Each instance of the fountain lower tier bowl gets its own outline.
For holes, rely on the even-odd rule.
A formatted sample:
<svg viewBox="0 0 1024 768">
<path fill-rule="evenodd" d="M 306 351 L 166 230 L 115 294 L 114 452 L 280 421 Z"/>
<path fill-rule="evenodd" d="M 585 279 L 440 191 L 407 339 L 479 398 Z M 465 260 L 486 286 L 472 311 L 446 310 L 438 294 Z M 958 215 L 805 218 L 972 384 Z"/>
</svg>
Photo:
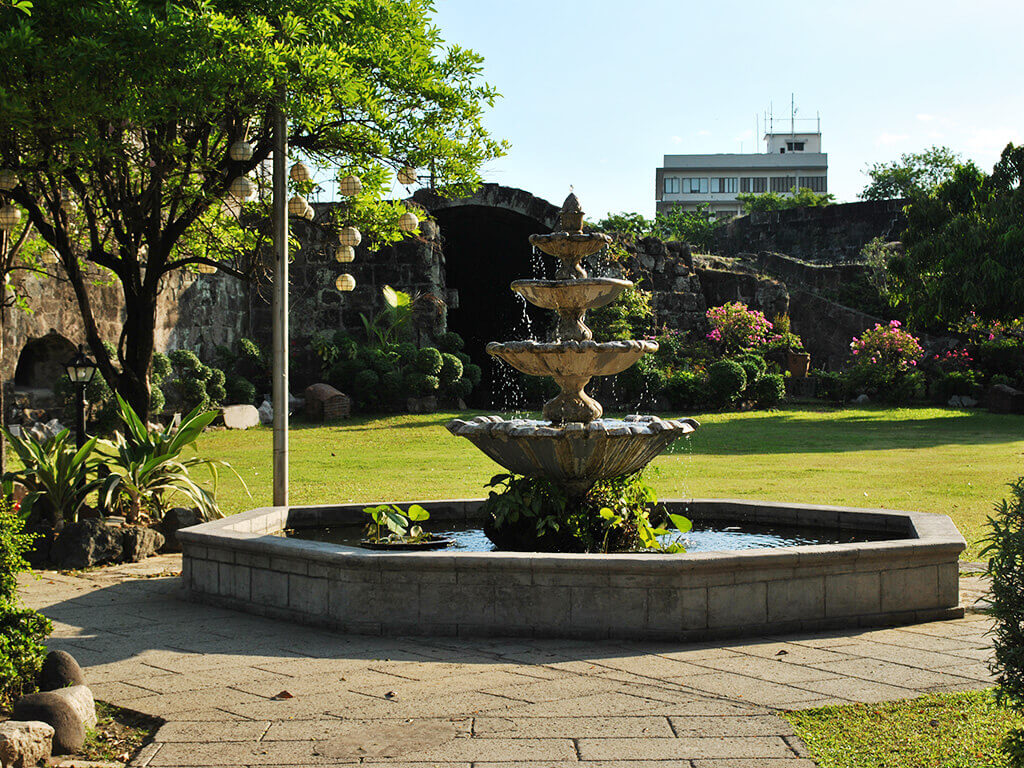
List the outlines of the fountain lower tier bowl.
<svg viewBox="0 0 1024 768">
<path fill-rule="evenodd" d="M 572 378 L 589 380 L 592 376 L 607 376 L 619 373 L 634 364 L 641 356 L 658 350 L 658 342 L 630 340 L 609 342 L 575 341 L 544 343 L 533 341 L 517 341 L 504 343 L 492 342 L 485 347 L 488 354 L 498 357 L 521 372 L 533 376 L 549 376 L 559 380 Z"/>
<path fill-rule="evenodd" d="M 693 431 L 699 425 L 693 419 L 663 420 L 654 416 L 631 416 L 623 420 L 596 420 L 586 424 L 570 423 L 554 426 L 547 422 L 521 419 L 507 420 L 497 416 L 482 416 L 468 421 L 456 419 L 448 423 L 447 428 L 454 435 L 466 438 L 490 458 L 514 474 L 545 478 L 569 488 L 570 492 L 582 495 L 597 481 L 632 474 L 641 470 L 676 439 Z"/>
<path fill-rule="evenodd" d="M 580 312 L 605 306 L 619 296 L 620 292 L 633 285 L 631 281 L 612 278 L 586 278 L 571 280 L 517 280 L 511 283 L 512 290 L 520 294 L 533 305 L 546 309 L 557 310 L 574 310 Z"/>
</svg>

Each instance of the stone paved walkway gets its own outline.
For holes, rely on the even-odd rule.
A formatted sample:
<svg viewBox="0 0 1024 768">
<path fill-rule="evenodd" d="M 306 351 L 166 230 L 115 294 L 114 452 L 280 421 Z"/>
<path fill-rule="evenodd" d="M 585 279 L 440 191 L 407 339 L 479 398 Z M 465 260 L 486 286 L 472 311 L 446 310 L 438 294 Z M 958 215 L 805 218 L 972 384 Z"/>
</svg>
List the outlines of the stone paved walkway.
<svg viewBox="0 0 1024 768">
<path fill-rule="evenodd" d="M 777 711 L 838 703 L 886 700 L 990 685 L 988 620 L 972 611 L 962 620 L 893 629 L 766 638 L 705 644 L 385 638 L 338 635 L 185 602 L 176 595 L 180 557 L 164 556 L 135 565 L 69 575 L 44 571 L 22 582 L 26 602 L 55 620 L 53 643 L 78 657 L 98 698 L 163 718 L 166 722 L 133 764 L 141 766 L 320 766 L 343 765 L 470 768 L 813 768 L 801 744 Z M 965 606 L 978 598 L 978 581 L 966 578 Z"/>
</svg>

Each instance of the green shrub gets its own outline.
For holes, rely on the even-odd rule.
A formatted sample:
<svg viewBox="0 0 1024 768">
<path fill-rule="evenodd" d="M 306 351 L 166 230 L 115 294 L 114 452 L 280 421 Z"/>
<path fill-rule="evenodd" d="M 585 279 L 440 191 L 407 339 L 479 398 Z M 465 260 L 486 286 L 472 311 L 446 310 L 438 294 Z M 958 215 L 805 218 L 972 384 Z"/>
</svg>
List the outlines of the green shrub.
<svg viewBox="0 0 1024 768">
<path fill-rule="evenodd" d="M 456 358 L 460 360 L 464 367 L 471 363 L 471 359 L 469 355 L 462 352 L 456 352 L 452 354 L 454 354 Z"/>
<path fill-rule="evenodd" d="M 443 364 L 443 360 L 441 352 L 437 349 L 432 347 L 426 347 L 419 350 L 416 359 L 416 367 L 423 373 L 428 375 L 435 376 L 439 373 Z"/>
<path fill-rule="evenodd" d="M 198 371 L 202 365 L 195 353 L 190 350 L 184 349 L 179 349 L 171 352 L 168 356 L 171 363 L 180 372 L 188 372 L 193 373 Z"/>
<path fill-rule="evenodd" d="M 418 371 L 413 371 L 406 375 L 404 382 L 407 391 L 411 396 L 420 397 L 426 396 L 435 393 L 440 385 L 439 379 L 435 376 L 422 373 Z"/>
<path fill-rule="evenodd" d="M 151 370 L 151 374 L 154 384 L 158 384 L 168 377 L 172 371 L 172 364 L 168 355 L 159 352 L 155 352 L 152 357 Z"/>
<path fill-rule="evenodd" d="M 197 408 L 205 410 L 211 407 L 218 407 L 227 399 L 227 392 L 225 387 L 226 375 L 221 369 L 211 367 L 201 362 L 192 350 L 180 349 L 173 351 L 168 355 L 175 378 L 169 382 L 181 400 L 181 406 L 190 411 Z"/>
<path fill-rule="evenodd" d="M 839 403 L 844 402 L 850 398 L 850 380 L 847 374 L 837 371 L 826 371 L 820 370 L 813 373 L 817 380 L 817 396 L 822 399 Z"/>
<path fill-rule="evenodd" d="M 450 397 L 454 399 L 464 399 L 468 397 L 472 391 L 473 387 L 471 382 L 464 378 L 461 378 L 449 385 L 448 389 Z"/>
<path fill-rule="evenodd" d="M 16 506 L 8 494 L 0 498 L 0 709 L 8 709 L 19 696 L 31 690 L 46 652 L 43 642 L 53 628 L 49 620 L 37 612 L 20 607 L 17 592 L 17 573 L 28 571 L 29 565 L 24 556 L 32 547 L 33 536 L 24 532 L 24 522 L 17 513 Z"/>
<path fill-rule="evenodd" d="M 718 405 L 727 405 L 736 401 L 747 386 L 747 378 L 743 367 L 738 363 L 732 360 L 721 360 L 709 366 L 707 373 L 707 388 L 711 402 Z"/>
<path fill-rule="evenodd" d="M 226 388 L 226 402 L 234 404 L 254 404 L 257 394 L 256 389 L 254 384 L 241 376 L 236 376 L 228 380 Z"/>
<path fill-rule="evenodd" d="M 440 337 L 437 342 L 438 349 L 447 353 L 456 353 L 462 351 L 465 345 L 463 338 L 458 333 L 452 332 L 447 332 Z"/>
<path fill-rule="evenodd" d="M 442 366 L 438 374 L 438 376 L 442 384 L 447 385 L 451 384 L 462 377 L 463 373 L 463 365 L 459 359 L 450 353 L 442 353 Z"/>
<path fill-rule="evenodd" d="M 362 363 L 354 359 L 349 359 L 335 364 L 328 372 L 328 383 L 340 390 L 350 394 L 354 392 L 353 387 L 355 378 L 364 368 Z"/>
<path fill-rule="evenodd" d="M 404 394 L 403 383 L 403 377 L 400 371 L 396 370 L 391 370 L 381 375 L 380 380 L 380 394 L 383 402 L 390 402 L 401 398 Z"/>
<path fill-rule="evenodd" d="M 355 377 L 353 381 L 353 394 L 361 404 L 371 404 L 377 401 L 378 388 L 380 384 L 380 377 L 377 372 L 367 369 L 362 369 Z"/>
<path fill-rule="evenodd" d="M 785 383 L 783 375 L 777 374 L 766 374 L 754 382 L 750 390 L 752 398 L 759 407 L 771 407 L 780 404 L 785 396 Z"/>
<path fill-rule="evenodd" d="M 1024 712 L 1024 476 L 1010 484 L 1011 498 L 1009 503 L 1005 498 L 996 505 L 995 512 L 988 520 L 990 531 L 985 538 L 981 555 L 988 558 L 987 572 L 991 580 L 989 595 L 990 603 L 989 613 L 994 619 L 993 635 L 994 659 L 989 665 L 996 675 L 998 683 L 996 693 L 1000 704 L 1011 706 L 1019 712 Z M 1018 729 L 1009 732 L 1003 747 L 1011 758 L 1011 764 L 1017 768 L 1024 765 L 1024 730 Z"/>
<path fill-rule="evenodd" d="M 937 379 L 932 383 L 932 393 L 940 402 L 947 402 L 952 396 L 971 396 L 980 384 L 980 377 L 977 372 L 969 370 L 962 371 L 952 371 L 945 373 L 940 373 Z"/>
<path fill-rule="evenodd" d="M 164 409 L 166 402 L 165 396 L 162 390 L 159 386 L 154 385 L 151 390 L 150 397 L 150 411 L 153 413 L 160 413 Z"/>
<path fill-rule="evenodd" d="M 398 354 L 400 364 L 403 366 L 410 366 L 415 365 L 419 349 L 412 342 L 403 342 L 397 345 L 396 350 Z"/>
<path fill-rule="evenodd" d="M 468 379 L 474 388 L 478 386 L 482 380 L 482 369 L 477 365 L 473 363 L 464 364 L 463 375 L 466 379 Z"/>
<path fill-rule="evenodd" d="M 747 382 L 747 386 L 750 387 L 767 372 L 767 361 L 760 355 L 752 353 L 745 353 L 732 358 L 742 366 L 746 375 Z"/>
<path fill-rule="evenodd" d="M 668 377 L 665 388 L 665 392 L 674 408 L 689 410 L 696 410 L 703 407 L 707 402 L 707 395 L 708 387 L 706 377 L 699 372 L 683 370 L 674 373 Z"/>
</svg>

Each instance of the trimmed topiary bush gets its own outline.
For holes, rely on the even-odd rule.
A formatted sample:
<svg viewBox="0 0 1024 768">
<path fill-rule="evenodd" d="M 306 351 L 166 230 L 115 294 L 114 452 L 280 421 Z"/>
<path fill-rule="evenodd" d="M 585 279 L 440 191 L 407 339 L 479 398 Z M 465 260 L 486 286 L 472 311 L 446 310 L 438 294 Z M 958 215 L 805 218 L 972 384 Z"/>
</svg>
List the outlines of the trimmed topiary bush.
<svg viewBox="0 0 1024 768">
<path fill-rule="evenodd" d="M 437 346 L 440 351 L 447 353 L 454 353 L 459 352 L 464 349 L 465 344 L 463 339 L 458 333 L 452 332 L 447 332 L 439 337 L 437 341 Z"/>
<path fill-rule="evenodd" d="M 443 364 L 443 360 L 441 352 L 437 349 L 432 347 L 426 347 L 418 350 L 416 361 L 416 366 L 422 373 L 432 376 L 437 376 L 441 369 Z"/>
<path fill-rule="evenodd" d="M 454 352 L 454 356 L 461 361 L 464 367 L 471 363 L 471 359 L 469 355 L 462 352 Z"/>
<path fill-rule="evenodd" d="M 363 369 L 354 377 L 353 384 L 353 390 L 354 394 L 361 402 L 368 403 L 372 403 L 377 401 L 378 389 L 380 382 L 380 377 L 377 372 L 367 369 Z"/>
<path fill-rule="evenodd" d="M 772 373 L 774 374 L 766 374 L 754 382 L 750 389 L 751 396 L 759 407 L 771 407 L 780 404 L 785 396 L 785 382 L 782 374 Z"/>
<path fill-rule="evenodd" d="M 747 380 L 747 386 L 750 387 L 767 372 L 767 363 L 762 356 L 752 353 L 745 353 L 732 358 L 743 367 Z"/>
<path fill-rule="evenodd" d="M 695 410 L 701 408 L 707 401 L 707 395 L 708 387 L 706 377 L 697 372 L 684 370 L 673 373 L 666 381 L 665 392 L 674 408 L 689 410 Z"/>
<path fill-rule="evenodd" d="M 438 375 L 440 382 L 444 385 L 449 385 L 460 379 L 463 375 L 463 365 L 461 361 L 451 353 L 442 353 L 442 365 Z"/>
<path fill-rule="evenodd" d="M 482 369 L 478 365 L 471 363 L 464 365 L 463 376 L 470 381 L 474 388 L 478 386 L 482 379 Z"/>
<path fill-rule="evenodd" d="M 732 360 L 720 360 L 707 368 L 707 383 L 708 391 L 711 402 L 717 405 L 727 405 L 736 401 L 747 386 L 747 378 L 743 367 L 738 363 Z"/>
<path fill-rule="evenodd" d="M 254 404 L 257 395 L 255 386 L 245 378 L 239 376 L 231 378 L 227 383 L 226 389 L 227 395 L 227 402 L 234 404 Z"/>
</svg>

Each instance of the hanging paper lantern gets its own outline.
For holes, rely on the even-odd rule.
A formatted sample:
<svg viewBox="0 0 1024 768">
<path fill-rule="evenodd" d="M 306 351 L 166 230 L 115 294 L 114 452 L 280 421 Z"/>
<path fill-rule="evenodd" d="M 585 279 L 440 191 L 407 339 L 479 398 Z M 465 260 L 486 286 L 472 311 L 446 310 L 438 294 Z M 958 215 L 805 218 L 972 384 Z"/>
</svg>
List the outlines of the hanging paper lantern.
<svg viewBox="0 0 1024 768">
<path fill-rule="evenodd" d="M 401 184 L 408 186 L 416 183 L 417 179 L 416 169 L 410 166 L 405 166 L 398 171 L 397 176 L 398 179 Z"/>
<path fill-rule="evenodd" d="M 306 182 L 311 180 L 312 175 L 308 166 L 301 162 L 296 162 L 291 168 L 289 174 L 291 179 L 296 182 Z"/>
<path fill-rule="evenodd" d="M 21 218 L 21 212 L 16 206 L 9 204 L 0 207 L 0 230 L 9 231 L 13 229 L 19 222 Z"/>
<path fill-rule="evenodd" d="M 229 188 L 229 194 L 236 200 L 243 202 L 254 197 L 257 191 L 256 185 L 246 176 L 242 176 L 233 180 Z"/>
<path fill-rule="evenodd" d="M 352 262 L 355 258 L 355 250 L 352 246 L 346 245 L 340 245 L 335 252 L 335 257 L 338 262 L 345 263 Z"/>
<path fill-rule="evenodd" d="M 307 208 L 309 207 L 306 199 L 299 195 L 294 195 L 288 202 L 288 213 L 293 216 L 300 217 L 304 216 Z"/>
<path fill-rule="evenodd" d="M 361 234 L 359 230 L 352 226 L 346 226 L 339 231 L 339 241 L 341 245 L 354 247 L 359 245 L 361 242 Z"/>
<path fill-rule="evenodd" d="M 344 292 L 349 292 L 355 289 L 356 283 L 355 278 L 350 274 L 344 273 L 339 275 L 335 283 L 337 290 Z"/>
<path fill-rule="evenodd" d="M 250 160 L 254 153 L 252 145 L 244 139 L 240 139 L 232 144 L 229 150 L 229 156 L 232 161 L 243 162 Z"/>
<path fill-rule="evenodd" d="M 339 193 L 344 196 L 351 196 L 359 194 L 362 190 L 362 184 L 360 179 L 356 176 L 352 175 L 348 175 L 339 180 Z"/>
<path fill-rule="evenodd" d="M 405 212 L 399 219 L 398 224 L 399 228 L 402 232 L 409 233 L 413 232 L 419 227 L 419 220 L 417 216 L 410 212 Z"/>
<path fill-rule="evenodd" d="M 19 180 L 17 175 L 13 170 L 7 169 L 0 169 L 0 191 L 9 191 L 16 187 Z"/>
</svg>

